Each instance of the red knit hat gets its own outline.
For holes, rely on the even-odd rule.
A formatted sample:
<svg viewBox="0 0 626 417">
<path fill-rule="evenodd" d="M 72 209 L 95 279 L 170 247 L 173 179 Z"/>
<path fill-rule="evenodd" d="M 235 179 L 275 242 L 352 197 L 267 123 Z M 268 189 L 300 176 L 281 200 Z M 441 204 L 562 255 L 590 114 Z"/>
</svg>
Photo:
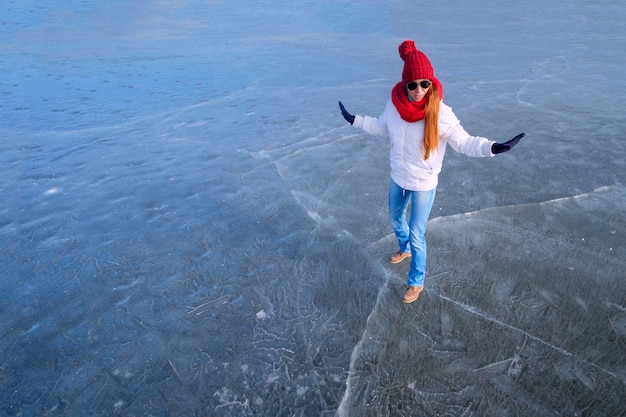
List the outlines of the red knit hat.
<svg viewBox="0 0 626 417">
<path fill-rule="evenodd" d="M 414 41 L 410 40 L 405 40 L 399 47 L 399 53 L 401 58 L 404 62 L 404 68 L 402 74 L 402 81 L 405 83 L 416 80 L 423 79 L 428 79 L 432 81 L 434 78 L 434 70 L 427 56 L 422 52 L 416 49 Z"/>
</svg>

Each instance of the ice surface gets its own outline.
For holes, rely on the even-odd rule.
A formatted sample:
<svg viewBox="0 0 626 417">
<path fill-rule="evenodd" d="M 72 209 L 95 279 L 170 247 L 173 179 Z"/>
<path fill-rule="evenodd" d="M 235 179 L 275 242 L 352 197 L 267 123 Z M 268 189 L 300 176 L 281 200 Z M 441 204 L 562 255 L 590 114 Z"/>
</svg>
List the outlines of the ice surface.
<svg viewBox="0 0 626 417">
<path fill-rule="evenodd" d="M 0 399 L 0 416 L 152 415 L 157 416 L 621 416 L 626 411 L 626 269 L 625 108 L 626 104 L 624 8 L 615 2 L 551 4 L 535 1 L 512 5 L 457 1 L 416 5 L 409 1 L 259 2 L 155 1 L 61 2 L 49 1 L 10 2 L 3 8 L 0 30 L 0 167 L 0 273 Z M 425 291 L 416 304 L 400 302 L 408 265 L 389 265 L 385 259 L 397 248 L 387 222 L 388 144 L 345 125 L 337 108 L 340 98 L 351 112 L 378 116 L 402 70 L 396 45 L 410 37 L 428 54 L 445 89 L 445 98 L 469 132 L 503 141 L 523 131 L 528 135 L 512 152 L 490 159 L 471 159 L 448 151 L 428 229 L 429 267 Z"/>
<path fill-rule="evenodd" d="M 355 352 L 342 409 L 348 415 L 393 415 L 398 410 L 410 416 L 412 407 L 419 406 L 424 415 L 617 415 L 623 411 L 623 384 L 626 377 L 623 322 L 626 316 L 622 287 L 625 268 L 623 246 L 624 236 L 617 233 L 624 221 L 623 210 L 626 198 L 622 188 L 606 187 L 588 194 L 541 203 L 501 207 L 434 219 L 430 224 L 431 260 L 429 285 L 420 300 L 421 309 L 399 307 L 396 299 L 404 282 L 392 273 L 383 287 L 362 339 Z M 384 250 L 390 243 L 384 239 L 370 246 L 373 252 Z"/>
</svg>

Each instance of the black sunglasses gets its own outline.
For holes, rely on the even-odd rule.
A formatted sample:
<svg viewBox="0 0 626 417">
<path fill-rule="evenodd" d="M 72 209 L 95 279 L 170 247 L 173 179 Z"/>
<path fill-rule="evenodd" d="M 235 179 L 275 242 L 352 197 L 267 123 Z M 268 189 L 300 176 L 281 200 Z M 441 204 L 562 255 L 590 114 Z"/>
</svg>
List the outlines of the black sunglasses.
<svg viewBox="0 0 626 417">
<path fill-rule="evenodd" d="M 418 85 L 422 87 L 422 89 L 426 90 L 427 89 L 431 86 L 432 82 L 429 80 L 423 80 L 418 83 L 419 82 L 410 82 L 406 84 L 407 88 L 412 91 L 417 89 Z"/>
</svg>

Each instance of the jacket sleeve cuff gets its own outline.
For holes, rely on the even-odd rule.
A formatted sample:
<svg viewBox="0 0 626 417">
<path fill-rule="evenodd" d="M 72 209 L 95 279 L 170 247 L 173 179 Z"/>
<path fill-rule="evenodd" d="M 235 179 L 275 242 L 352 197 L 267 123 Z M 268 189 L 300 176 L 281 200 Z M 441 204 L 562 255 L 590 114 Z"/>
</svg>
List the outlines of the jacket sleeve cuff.
<svg viewBox="0 0 626 417">
<path fill-rule="evenodd" d="M 484 149 L 484 154 L 489 157 L 494 157 L 495 155 L 492 151 L 492 145 L 497 142 L 493 141 L 486 141 L 488 142 L 484 145 L 486 149 Z"/>
</svg>

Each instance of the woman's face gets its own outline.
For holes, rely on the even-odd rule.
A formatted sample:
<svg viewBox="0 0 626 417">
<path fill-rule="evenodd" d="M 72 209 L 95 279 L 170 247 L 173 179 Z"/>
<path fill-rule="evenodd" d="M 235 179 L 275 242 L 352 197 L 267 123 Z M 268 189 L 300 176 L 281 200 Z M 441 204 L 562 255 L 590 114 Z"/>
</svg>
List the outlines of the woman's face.
<svg viewBox="0 0 626 417">
<path fill-rule="evenodd" d="M 415 80 L 406 84 L 409 97 L 412 101 L 420 101 L 424 98 L 428 91 L 432 83 L 429 79 L 420 79 L 419 80 Z"/>
</svg>

